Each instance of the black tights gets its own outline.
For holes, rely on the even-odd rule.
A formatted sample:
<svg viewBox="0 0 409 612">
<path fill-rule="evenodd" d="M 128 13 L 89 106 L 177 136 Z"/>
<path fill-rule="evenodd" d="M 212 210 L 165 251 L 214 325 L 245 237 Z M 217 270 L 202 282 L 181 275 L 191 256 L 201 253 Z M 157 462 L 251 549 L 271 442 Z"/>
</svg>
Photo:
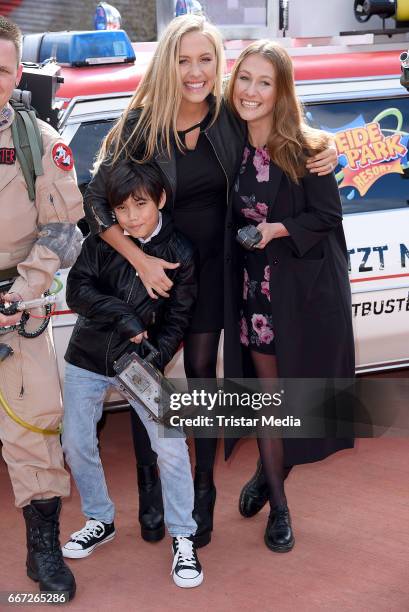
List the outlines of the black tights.
<svg viewBox="0 0 409 612">
<path fill-rule="evenodd" d="M 216 380 L 216 374 L 217 356 L 220 337 L 220 331 L 215 332 L 197 333 L 191 333 L 186 336 L 184 343 L 184 367 L 187 378 L 203 378 Z M 217 438 L 195 438 L 196 471 L 201 472 L 213 472 L 217 446 Z M 215 381 L 215 392 L 217 391 Z"/>
<path fill-rule="evenodd" d="M 282 438 L 265 438 L 259 437 L 257 440 L 261 461 L 264 473 L 269 489 L 270 494 L 269 499 L 271 508 L 280 505 L 286 505 L 286 498 L 284 490 L 284 481 L 292 467 L 284 467 L 284 451 Z M 250 351 L 258 379 L 277 379 L 277 362 L 275 356 L 259 353 L 255 351 Z"/>
<path fill-rule="evenodd" d="M 184 367 L 187 378 L 201 378 L 216 379 L 216 373 L 217 355 L 220 337 L 220 331 L 215 332 L 197 333 L 189 333 L 184 340 Z M 135 412 L 131 410 L 132 432 L 136 459 L 139 465 L 148 465 L 155 462 L 157 458 L 156 453 L 152 450 L 147 432 L 140 419 Z M 197 471 L 213 472 L 217 445 L 217 438 L 195 438 L 196 466 Z"/>
</svg>

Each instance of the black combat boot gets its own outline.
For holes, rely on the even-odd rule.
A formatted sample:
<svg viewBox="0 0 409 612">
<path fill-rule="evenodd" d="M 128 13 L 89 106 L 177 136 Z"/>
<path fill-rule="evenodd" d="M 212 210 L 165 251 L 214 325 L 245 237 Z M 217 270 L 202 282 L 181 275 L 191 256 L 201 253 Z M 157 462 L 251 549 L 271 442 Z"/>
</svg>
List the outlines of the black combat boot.
<svg viewBox="0 0 409 612">
<path fill-rule="evenodd" d="M 196 548 L 205 547 L 211 540 L 211 533 L 213 529 L 213 517 L 216 498 L 216 489 L 213 480 L 213 475 L 212 471 L 206 471 L 200 472 L 195 470 L 194 486 L 195 494 L 193 517 L 197 524 L 197 530 L 194 537 L 194 541 Z"/>
<path fill-rule="evenodd" d="M 269 489 L 264 474 L 260 459 L 258 460 L 255 474 L 252 477 L 244 486 L 241 492 L 239 500 L 239 511 L 242 516 L 249 518 L 257 514 L 265 505 L 269 499 Z"/>
<path fill-rule="evenodd" d="M 268 520 L 264 538 L 266 546 L 271 550 L 275 552 L 289 552 L 293 547 L 295 542 L 292 530 L 290 514 L 287 505 L 285 505 L 272 507 Z"/>
<path fill-rule="evenodd" d="M 74 597 L 76 589 L 75 579 L 71 571 L 64 561 L 59 540 L 59 516 L 61 508 L 61 500 L 58 496 L 50 499 L 34 500 L 22 510 L 26 522 L 27 544 L 27 574 L 30 578 L 39 583 L 40 591 L 66 592 L 70 601 Z"/>
<path fill-rule="evenodd" d="M 139 497 L 139 519 L 141 527 L 141 535 L 144 540 L 148 542 L 156 542 L 162 540 L 165 535 L 164 514 L 161 483 L 158 472 L 157 462 L 147 466 L 141 465 L 137 465 Z"/>
</svg>

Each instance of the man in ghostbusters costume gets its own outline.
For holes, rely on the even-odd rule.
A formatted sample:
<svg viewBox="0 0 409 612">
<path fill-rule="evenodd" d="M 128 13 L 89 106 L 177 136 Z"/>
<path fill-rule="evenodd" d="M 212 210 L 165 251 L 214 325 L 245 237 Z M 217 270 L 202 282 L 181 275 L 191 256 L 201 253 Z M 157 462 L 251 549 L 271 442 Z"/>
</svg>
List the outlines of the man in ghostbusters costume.
<svg viewBox="0 0 409 612">
<path fill-rule="evenodd" d="M 0 438 L 3 444 L 3 457 L 7 465 L 14 492 L 16 506 L 22 508 L 27 530 L 27 575 L 40 584 L 40 591 L 65 592 L 71 600 L 75 593 L 75 579 L 62 557 L 59 539 L 59 518 L 61 498 L 69 494 L 69 474 L 65 471 L 59 435 L 55 433 L 62 420 L 62 406 L 58 372 L 50 326 L 36 338 L 21 337 L 17 329 L 3 329 L 19 324 L 21 313 L 13 315 L 0 314 L 0 342 L 9 349 L 9 355 L 0 364 L 0 391 L 4 401 L 0 406 Z M 2 297 L 3 303 L 38 298 L 51 286 L 56 270 L 74 264 L 81 247 L 81 234 L 75 224 L 83 215 L 81 194 L 77 186 L 71 151 L 61 140 L 57 132 L 46 123 L 38 121 L 42 144 L 42 173 L 36 180 L 31 195 L 18 156 L 12 133 L 15 112 L 9 101 L 21 77 L 21 31 L 11 22 L 0 15 L 0 289 L 10 278 L 11 286 Z M 53 431 L 52 436 L 36 432 L 14 421 L 3 407 L 5 403 L 26 423 L 33 427 Z M 26 325 L 27 332 L 37 329 L 40 321 L 30 318 Z M 35 314 L 44 314 L 40 309 Z"/>
</svg>

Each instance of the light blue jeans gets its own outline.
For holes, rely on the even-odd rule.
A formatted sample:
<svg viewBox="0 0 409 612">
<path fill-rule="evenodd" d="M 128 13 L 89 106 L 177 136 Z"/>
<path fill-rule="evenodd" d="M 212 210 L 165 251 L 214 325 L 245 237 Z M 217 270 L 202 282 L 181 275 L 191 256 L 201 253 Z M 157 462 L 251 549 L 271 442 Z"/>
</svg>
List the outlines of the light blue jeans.
<svg viewBox="0 0 409 612">
<path fill-rule="evenodd" d="M 85 516 L 110 524 L 114 519 L 115 507 L 109 496 L 107 486 L 98 448 L 97 425 L 102 416 L 104 399 L 107 391 L 111 385 L 119 389 L 116 379 L 102 375 L 65 363 L 64 395 L 64 411 L 62 444 L 66 459 L 81 497 L 82 509 Z M 150 418 L 145 408 L 138 402 L 128 399 L 145 426 L 151 441 L 152 449 L 157 453 L 162 485 L 165 523 L 171 536 L 188 536 L 195 533 L 197 526 L 192 516 L 194 500 L 194 490 L 189 456 L 185 438 L 179 434 L 175 437 L 160 435 L 161 426 Z"/>
</svg>

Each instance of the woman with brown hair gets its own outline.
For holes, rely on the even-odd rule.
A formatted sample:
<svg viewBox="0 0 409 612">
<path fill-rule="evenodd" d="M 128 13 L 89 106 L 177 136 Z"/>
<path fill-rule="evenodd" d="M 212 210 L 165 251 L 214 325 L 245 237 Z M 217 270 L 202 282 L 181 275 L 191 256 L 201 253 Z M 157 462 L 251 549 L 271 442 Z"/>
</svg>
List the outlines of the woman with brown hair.
<svg viewBox="0 0 409 612">
<path fill-rule="evenodd" d="M 220 32 L 201 16 L 187 15 L 172 20 L 161 37 L 154 55 L 140 84 L 123 115 L 108 135 L 100 152 L 96 173 L 87 190 L 84 203 L 87 219 L 92 233 L 97 233 L 133 265 L 150 296 L 155 298 L 155 293 L 166 297 L 172 283 L 164 271 L 177 265 L 148 255 L 136 246 L 120 229 L 107 203 L 106 186 L 111 166 L 124 157 L 141 164 L 149 160 L 159 167 L 164 177 L 168 193 L 166 208 L 172 215 L 176 229 L 186 235 L 197 250 L 199 293 L 190 329 L 184 340 L 184 365 L 187 378 L 215 378 L 218 347 L 223 323 L 223 295 L 224 227 L 228 196 L 239 166 L 245 140 L 245 123 L 227 108 L 222 98 L 222 78 L 225 66 L 223 46 Z M 132 412 L 135 449 L 137 455 L 142 535 L 147 540 L 160 539 L 164 531 L 156 460 L 143 425 Z M 210 541 L 216 492 L 212 477 L 217 439 L 196 439 L 195 496 L 196 544 L 201 547 Z M 315 172 L 327 172 L 336 164 L 336 154 L 333 148 L 327 148 L 310 161 Z"/>
<path fill-rule="evenodd" d="M 306 159 L 326 147 L 323 133 L 313 129 L 304 122 L 301 106 L 296 96 L 291 59 L 284 49 L 271 41 L 258 41 L 244 50 L 234 66 L 227 92 L 228 104 L 248 126 L 248 138 L 227 215 L 225 281 L 225 376 L 229 378 L 249 377 L 246 367 L 246 355 L 258 379 L 313 378 L 350 378 L 354 376 L 354 346 L 346 245 L 342 225 L 342 210 L 337 184 L 333 173 L 319 177 L 306 169 Z M 258 431 L 258 443 L 265 486 L 271 510 L 265 534 L 266 545 L 273 551 L 286 552 L 294 546 L 294 540 L 284 487 L 284 479 L 293 465 L 317 461 L 339 450 L 353 446 L 353 440 L 341 438 L 288 439 L 265 437 Z M 254 250 L 247 251 L 235 241 L 237 230 L 249 225 L 255 226 L 262 236 Z M 230 453 L 234 442 L 226 439 Z"/>
</svg>

